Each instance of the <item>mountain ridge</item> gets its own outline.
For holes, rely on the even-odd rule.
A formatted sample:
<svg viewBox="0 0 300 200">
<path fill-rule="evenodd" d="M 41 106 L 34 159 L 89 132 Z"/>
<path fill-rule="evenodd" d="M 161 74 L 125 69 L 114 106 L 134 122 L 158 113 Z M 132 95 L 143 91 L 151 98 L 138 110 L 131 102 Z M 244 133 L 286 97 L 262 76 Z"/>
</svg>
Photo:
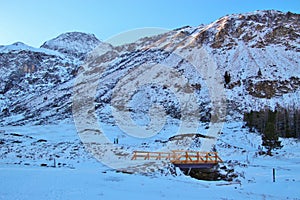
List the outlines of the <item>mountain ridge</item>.
<svg viewBox="0 0 300 200">
<path fill-rule="evenodd" d="M 115 77 L 122 78 L 130 69 L 142 64 L 163 62 L 174 67 L 190 78 L 192 85 L 197 85 L 198 91 L 198 98 L 204 98 L 198 102 L 201 106 L 201 119 L 209 119 L 211 108 L 208 91 L 205 87 L 205 79 L 188 74 L 189 65 L 172 56 L 177 51 L 188 52 L 195 48 L 204 48 L 216 62 L 221 78 L 227 70 L 231 76 L 230 82 L 224 86 L 227 97 L 228 116 L 236 120 L 241 119 L 241 113 L 247 110 L 258 110 L 267 106 L 273 109 L 277 106 L 292 106 L 299 107 L 297 100 L 300 83 L 298 74 L 300 74 L 299 63 L 300 36 L 299 14 L 268 10 L 249 13 L 228 15 L 220 18 L 211 24 L 194 27 L 185 27 L 155 36 L 143 38 L 133 43 L 115 47 L 100 41 L 94 35 L 76 32 L 62 34 L 53 39 L 46 42 L 40 48 L 32 49 L 12 49 L 1 51 L 5 46 L 0 46 L 1 80 L 0 89 L 1 125 L 57 123 L 62 120 L 72 120 L 72 90 L 74 81 L 81 66 L 85 64 L 85 60 L 91 51 L 97 46 L 103 45 L 105 50 L 103 56 L 96 59 L 95 64 L 103 62 L 110 63 L 110 68 L 101 78 L 101 86 L 95 98 L 96 108 L 99 115 L 105 122 L 114 123 L 111 113 L 107 113 L 107 109 L 110 105 L 112 90 L 118 81 Z M 180 118 L 180 109 L 171 93 L 164 89 L 154 88 L 146 88 L 143 94 L 151 97 L 151 101 L 145 101 L 143 106 L 133 98 L 132 106 L 137 119 L 141 117 L 139 113 L 146 113 L 152 101 L 162 103 L 169 115 L 175 118 Z M 158 97 L 163 94 L 168 97 Z"/>
</svg>

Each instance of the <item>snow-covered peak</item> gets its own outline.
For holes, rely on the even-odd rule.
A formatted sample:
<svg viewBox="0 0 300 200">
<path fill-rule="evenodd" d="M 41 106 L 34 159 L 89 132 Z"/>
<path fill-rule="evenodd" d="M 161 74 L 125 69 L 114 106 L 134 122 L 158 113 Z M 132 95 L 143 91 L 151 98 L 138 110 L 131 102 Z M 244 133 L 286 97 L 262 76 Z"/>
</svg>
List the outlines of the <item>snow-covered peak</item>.
<svg viewBox="0 0 300 200">
<path fill-rule="evenodd" d="M 293 13 L 289 12 L 285 13 L 280 11 L 274 10 L 259 10 L 257 11 L 240 14 L 233 14 L 225 16 L 217 20 L 213 23 L 212 22 L 211 26 L 215 25 L 226 24 L 233 26 L 237 28 L 242 24 L 243 25 L 251 26 L 252 25 L 256 25 L 265 26 L 270 28 L 274 28 L 274 26 L 282 25 L 286 25 L 290 22 L 297 26 L 300 23 L 296 23 L 300 20 L 300 15 L 298 14 Z M 258 31 L 260 30 L 255 30 Z"/>
<path fill-rule="evenodd" d="M 101 43 L 93 34 L 89 34 L 80 32 L 70 32 L 59 35 L 55 38 L 45 42 L 41 47 L 42 48 L 50 49 L 53 50 L 61 52 L 61 53 L 81 58 L 89 52 L 91 51 Z"/>
<path fill-rule="evenodd" d="M 19 47 L 25 46 L 29 46 L 27 45 L 22 42 L 19 41 L 14 43 L 13 42 L 12 46 L 21 46 Z"/>
<path fill-rule="evenodd" d="M 280 11 L 274 10 L 257 10 L 257 11 L 245 13 L 240 14 L 236 14 L 226 15 L 231 18 L 238 19 L 242 17 L 242 16 L 247 17 L 255 16 L 260 17 L 275 17 L 283 15 L 285 15 L 285 13 Z M 222 18 L 224 18 L 223 16 Z"/>
<path fill-rule="evenodd" d="M 285 13 L 280 11 L 272 10 L 263 10 L 261 11 L 256 11 L 248 13 L 227 15 L 206 26 L 199 26 L 193 34 L 195 38 L 196 43 L 201 43 L 208 44 L 214 48 L 228 47 L 228 49 L 238 45 L 238 41 L 242 41 L 252 47 L 256 47 L 261 48 L 275 44 L 280 44 L 287 47 L 287 49 L 298 49 L 300 41 L 298 35 L 300 28 L 300 15 L 289 12 Z"/>
<path fill-rule="evenodd" d="M 6 45 L 0 47 L 0 52 L 6 53 L 12 51 L 19 51 L 23 50 L 32 51 L 36 51 L 37 49 L 33 47 L 27 45 L 21 42 L 17 42 L 10 45 L 8 45 L 4 46 Z"/>
<path fill-rule="evenodd" d="M 6 45 L 0 46 L 0 53 L 9 53 L 11 52 L 18 53 L 22 51 L 33 52 L 44 53 L 44 54 L 60 56 L 60 57 L 62 56 L 59 52 L 48 49 L 42 48 L 36 48 L 23 43 L 24 42 L 16 42 L 10 45 Z"/>
<path fill-rule="evenodd" d="M 257 11 L 239 14 L 232 14 L 222 17 L 215 21 L 215 23 L 226 20 L 227 21 L 236 20 L 246 20 L 256 22 L 265 23 L 266 21 L 278 18 L 282 18 L 280 19 L 283 20 L 285 19 L 284 16 L 289 16 L 293 15 L 297 16 L 297 14 L 289 13 L 291 12 L 285 13 L 280 11 L 274 10 L 257 10 Z"/>
</svg>

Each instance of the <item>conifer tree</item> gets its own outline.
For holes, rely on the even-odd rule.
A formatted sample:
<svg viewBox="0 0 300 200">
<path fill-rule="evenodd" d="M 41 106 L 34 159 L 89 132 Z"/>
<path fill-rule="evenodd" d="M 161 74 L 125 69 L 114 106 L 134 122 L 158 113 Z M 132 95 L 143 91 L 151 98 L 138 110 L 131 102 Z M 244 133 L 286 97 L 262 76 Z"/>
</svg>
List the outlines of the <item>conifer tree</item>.
<svg viewBox="0 0 300 200">
<path fill-rule="evenodd" d="M 227 71 L 226 71 L 224 76 L 225 84 L 226 84 L 230 83 L 231 79 L 230 73 Z"/>
<path fill-rule="evenodd" d="M 261 77 L 262 75 L 261 69 L 259 68 L 257 75 L 257 76 Z"/>
<path fill-rule="evenodd" d="M 268 155 L 272 155 L 271 151 L 278 148 L 281 148 L 281 142 L 277 139 L 279 139 L 279 136 L 277 132 L 276 131 L 276 117 L 277 111 L 272 111 L 270 110 L 265 112 L 267 112 L 266 118 L 267 117 L 266 121 L 266 125 L 264 129 L 262 138 L 263 140 L 262 145 L 266 147 L 268 151 L 267 152 Z"/>
</svg>

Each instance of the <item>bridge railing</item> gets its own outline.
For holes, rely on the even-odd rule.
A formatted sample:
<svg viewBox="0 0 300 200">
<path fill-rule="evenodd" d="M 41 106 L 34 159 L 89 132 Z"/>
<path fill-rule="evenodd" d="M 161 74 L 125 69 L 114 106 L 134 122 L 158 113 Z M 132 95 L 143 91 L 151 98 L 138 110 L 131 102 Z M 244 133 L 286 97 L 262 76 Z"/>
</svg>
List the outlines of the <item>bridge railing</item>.
<svg viewBox="0 0 300 200">
<path fill-rule="evenodd" d="M 221 158 L 219 157 L 217 152 L 202 152 L 192 151 L 178 150 L 174 150 L 170 152 L 156 152 L 138 151 L 134 151 L 133 153 L 132 160 L 142 159 L 147 160 L 169 160 L 174 164 L 193 164 L 210 163 L 215 164 L 223 162 Z"/>
<path fill-rule="evenodd" d="M 219 157 L 217 152 L 206 152 L 188 151 L 183 151 L 179 150 L 181 151 L 173 151 L 176 156 L 176 158 L 170 161 L 173 163 L 178 163 L 183 164 L 185 163 L 190 164 L 197 163 L 195 164 L 202 163 L 219 163 L 223 162 L 221 158 Z"/>
</svg>

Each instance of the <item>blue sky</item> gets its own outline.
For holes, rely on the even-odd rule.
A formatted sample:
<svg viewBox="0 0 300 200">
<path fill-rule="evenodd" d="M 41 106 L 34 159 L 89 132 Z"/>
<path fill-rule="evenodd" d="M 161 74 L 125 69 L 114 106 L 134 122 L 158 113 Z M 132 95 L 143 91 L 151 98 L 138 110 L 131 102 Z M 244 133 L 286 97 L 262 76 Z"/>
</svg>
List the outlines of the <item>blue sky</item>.
<svg viewBox="0 0 300 200">
<path fill-rule="evenodd" d="M 62 33 L 72 31 L 78 31 L 96 34 L 99 39 L 104 40 L 121 32 L 127 31 L 138 28 L 151 27 L 157 27 L 167 29 L 173 29 L 187 25 L 194 26 L 201 24 L 208 24 L 227 14 L 249 12 L 259 10 L 273 9 L 300 13 L 300 0 L 204 0 L 174 0 L 170 1 L 164 0 L 153 0 L 149 1 L 137 0 L 111 0 L 107 1 L 95 0 L 14 0 L 0 0 L 0 45 L 5 45 L 20 41 L 32 46 L 38 47 L 45 41 L 55 37 Z"/>
</svg>

